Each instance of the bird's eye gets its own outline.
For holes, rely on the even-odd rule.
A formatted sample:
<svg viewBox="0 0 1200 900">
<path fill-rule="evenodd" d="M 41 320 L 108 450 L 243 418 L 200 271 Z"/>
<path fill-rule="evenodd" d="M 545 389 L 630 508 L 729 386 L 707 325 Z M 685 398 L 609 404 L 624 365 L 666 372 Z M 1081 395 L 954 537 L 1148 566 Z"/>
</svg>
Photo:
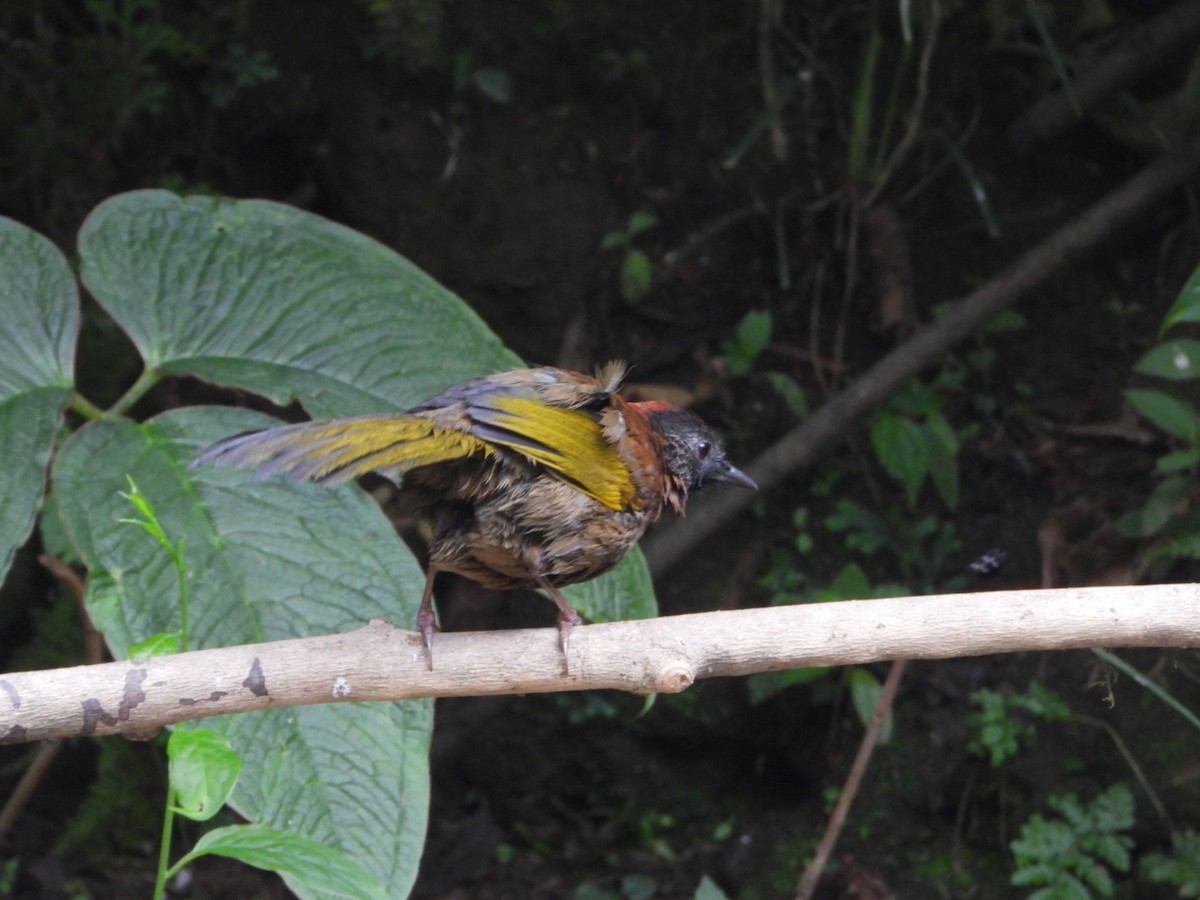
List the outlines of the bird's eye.
<svg viewBox="0 0 1200 900">
<path fill-rule="evenodd" d="M 701 441 L 697 446 L 697 453 L 700 459 L 703 460 L 707 459 L 710 454 L 713 446 L 707 441 Z"/>
</svg>

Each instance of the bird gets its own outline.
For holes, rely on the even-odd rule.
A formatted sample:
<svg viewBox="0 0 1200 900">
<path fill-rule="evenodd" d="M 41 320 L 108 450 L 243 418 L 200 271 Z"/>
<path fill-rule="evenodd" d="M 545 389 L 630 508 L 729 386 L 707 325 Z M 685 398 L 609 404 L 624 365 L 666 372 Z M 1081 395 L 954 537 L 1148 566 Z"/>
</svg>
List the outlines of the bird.
<svg viewBox="0 0 1200 900">
<path fill-rule="evenodd" d="M 666 510 L 683 516 L 689 495 L 706 484 L 719 481 L 755 490 L 755 482 L 731 463 L 710 428 L 693 412 L 659 400 L 630 401 L 619 394 L 628 366 L 614 360 L 590 375 L 544 365 L 481 376 L 450 387 L 403 413 L 355 415 L 286 425 L 229 436 L 201 450 L 193 465 L 215 464 L 252 470 L 256 477 L 283 476 L 293 481 L 335 484 L 374 472 L 400 485 L 400 497 L 424 525 L 429 546 L 426 579 L 417 621 L 430 670 L 436 624 L 433 583 L 441 572 L 452 572 L 487 587 L 501 590 L 542 589 L 557 606 L 559 643 L 565 668 L 571 631 L 583 619 L 558 588 L 592 579 L 615 566 Z"/>
</svg>

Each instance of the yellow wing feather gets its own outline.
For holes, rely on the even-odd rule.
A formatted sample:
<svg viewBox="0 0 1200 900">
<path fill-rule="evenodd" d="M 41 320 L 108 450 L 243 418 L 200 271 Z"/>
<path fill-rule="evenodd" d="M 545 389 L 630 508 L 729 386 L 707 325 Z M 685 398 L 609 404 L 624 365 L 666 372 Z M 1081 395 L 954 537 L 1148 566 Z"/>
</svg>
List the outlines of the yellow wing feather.
<svg viewBox="0 0 1200 900">
<path fill-rule="evenodd" d="M 427 465 L 492 452 L 487 442 L 467 432 L 439 427 L 428 419 L 414 416 L 365 416 L 305 423 L 234 436 L 212 446 L 196 461 L 254 469 L 260 477 L 283 474 L 295 480 L 334 483 L 351 479 L 373 471 L 396 474 Z"/>
<path fill-rule="evenodd" d="M 614 446 L 605 440 L 602 427 L 590 413 L 581 410 L 550 406 L 536 399 L 514 396 L 494 398 L 494 410 L 486 418 L 488 440 L 516 451 L 566 479 L 584 493 L 611 509 L 618 510 L 628 508 L 637 492 L 631 474 L 618 455 Z M 502 432 L 512 433 L 507 439 Z M 499 434 L 490 429 L 502 429 Z"/>
<path fill-rule="evenodd" d="M 476 455 L 487 457 L 501 447 L 535 462 L 608 508 L 618 510 L 632 508 L 638 492 L 632 475 L 594 411 L 578 408 L 579 388 L 554 395 L 557 384 L 536 385 L 537 391 L 510 392 L 512 386 L 500 381 L 481 380 L 446 393 L 443 405 L 416 409 L 412 415 L 358 416 L 296 424 L 233 436 L 214 444 L 196 461 L 254 469 L 259 477 L 281 474 L 298 481 L 341 482 L 375 471 L 390 476 L 422 467 Z M 597 386 L 587 397 L 594 399 L 613 387 Z M 608 377 L 614 388 L 620 372 Z"/>
</svg>

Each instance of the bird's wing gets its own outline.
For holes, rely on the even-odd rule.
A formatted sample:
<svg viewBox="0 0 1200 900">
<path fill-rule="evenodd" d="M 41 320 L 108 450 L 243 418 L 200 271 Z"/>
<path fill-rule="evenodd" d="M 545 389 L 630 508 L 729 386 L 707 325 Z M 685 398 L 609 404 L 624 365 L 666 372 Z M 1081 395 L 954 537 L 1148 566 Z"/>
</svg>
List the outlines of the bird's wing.
<svg viewBox="0 0 1200 900">
<path fill-rule="evenodd" d="M 327 484 L 341 482 L 375 471 L 390 475 L 475 454 L 487 455 L 494 451 L 485 440 L 467 431 L 443 427 L 428 418 L 406 415 L 350 417 L 303 423 L 236 435 L 213 444 L 198 457 L 196 464 L 208 463 L 253 469 L 260 478 L 281 473 L 294 481 L 311 481 Z"/>
<path fill-rule="evenodd" d="M 286 426 L 232 436 L 211 446 L 195 461 L 254 469 L 259 477 L 282 474 L 296 481 L 340 482 L 374 471 L 390 475 L 474 455 L 488 456 L 501 447 L 539 465 L 612 510 L 634 507 L 637 489 L 632 472 L 617 451 L 614 438 L 600 422 L 608 409 L 624 368 L 613 363 L 602 374 L 602 380 L 549 367 L 496 374 L 457 385 L 402 415 L 348 417 Z"/>
<path fill-rule="evenodd" d="M 542 466 L 589 496 L 613 510 L 629 509 L 637 493 L 632 474 L 611 443 L 606 440 L 603 428 L 594 413 L 581 409 L 571 409 L 548 404 L 536 397 L 497 392 L 485 397 L 474 397 L 467 410 L 471 434 L 487 442 L 507 448 Z"/>
</svg>

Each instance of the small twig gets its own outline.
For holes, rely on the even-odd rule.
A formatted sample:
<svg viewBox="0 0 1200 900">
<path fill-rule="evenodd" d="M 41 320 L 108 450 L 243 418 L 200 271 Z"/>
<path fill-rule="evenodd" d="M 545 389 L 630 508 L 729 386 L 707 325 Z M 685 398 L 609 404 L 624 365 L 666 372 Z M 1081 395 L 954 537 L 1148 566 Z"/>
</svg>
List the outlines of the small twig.
<svg viewBox="0 0 1200 900">
<path fill-rule="evenodd" d="M 1174 58 L 1172 50 L 1193 41 L 1200 26 L 1200 1 L 1183 0 L 1148 21 L 1132 29 L 1103 56 L 1073 78 L 1071 94 L 1063 87 L 1041 98 L 1010 126 L 1009 135 L 1019 153 L 1028 153 L 1040 142 L 1047 140 L 1079 120 L 1076 104 L 1085 111 L 1096 107 L 1149 71 Z"/>
<path fill-rule="evenodd" d="M 870 209 L 875 204 L 890 180 L 909 153 L 918 136 L 928 98 L 931 66 L 940 26 L 940 0 L 930 0 L 930 17 L 919 63 L 915 98 L 909 114 L 905 133 L 892 150 L 867 193 L 860 200 L 860 209 Z"/>
<path fill-rule="evenodd" d="M 4 842 L 21 812 L 31 797 L 53 761 L 61 749 L 63 742 L 62 737 L 43 742 L 34 758 L 22 774 L 14 790 L 0 811 L 0 845 Z"/>
<path fill-rule="evenodd" d="M 1072 714 L 1072 720 L 1102 729 L 1111 739 L 1150 801 L 1168 835 L 1174 832 L 1174 825 L 1166 809 L 1153 789 L 1144 772 L 1117 731 L 1105 721 L 1082 714 Z"/>
<path fill-rule="evenodd" d="M 899 684 L 906 665 L 906 659 L 897 659 L 893 663 L 881 690 L 870 721 L 865 731 L 855 758 L 829 819 L 826 829 L 810 863 L 800 878 L 797 888 L 797 900 L 810 900 L 816 889 L 819 878 L 838 839 L 876 747 L 887 712 L 892 708 Z"/>
<path fill-rule="evenodd" d="M 702 226 L 687 237 L 681 247 L 664 255 L 655 273 L 655 284 L 660 283 L 670 278 L 683 262 L 716 236 L 746 220 L 765 215 L 768 210 L 762 202 L 756 202 L 745 207 L 725 213 Z"/>
<path fill-rule="evenodd" d="M 915 99 L 909 114 L 905 133 L 897 143 L 876 176 L 866 193 L 855 199 L 849 212 L 848 234 L 845 254 L 846 260 L 842 307 L 835 332 L 834 358 L 841 362 L 845 341 L 850 302 L 857 286 L 859 266 L 859 250 L 863 218 L 876 204 L 890 180 L 911 150 L 919 133 L 929 92 L 929 76 L 940 23 L 940 5 L 938 0 L 930 0 L 930 18 L 919 64 Z"/>
<path fill-rule="evenodd" d="M 70 592 L 76 604 L 83 633 L 84 664 L 89 665 L 97 664 L 103 661 L 105 648 L 103 636 L 96 628 L 85 605 L 86 586 L 83 580 L 74 569 L 53 555 L 43 554 L 38 557 L 39 563 L 58 579 Z"/>
<path fill-rule="evenodd" d="M 787 159 L 788 143 L 787 135 L 782 126 L 780 114 L 780 101 L 777 88 L 772 40 L 774 30 L 782 13 L 782 0 L 761 0 L 758 28 L 758 53 L 761 85 L 773 154 L 778 162 Z"/>
</svg>

